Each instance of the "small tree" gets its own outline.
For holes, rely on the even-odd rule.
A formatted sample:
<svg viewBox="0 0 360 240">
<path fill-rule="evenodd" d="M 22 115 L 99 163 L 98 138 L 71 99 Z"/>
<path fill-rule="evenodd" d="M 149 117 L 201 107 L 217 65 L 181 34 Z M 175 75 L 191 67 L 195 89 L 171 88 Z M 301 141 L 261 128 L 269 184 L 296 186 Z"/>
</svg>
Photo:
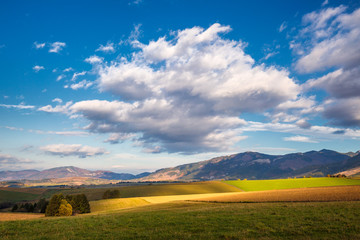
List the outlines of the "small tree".
<svg viewBox="0 0 360 240">
<path fill-rule="evenodd" d="M 106 190 L 103 195 L 103 199 L 118 198 L 120 197 L 120 191 L 118 190 L 112 190 L 108 189 L 110 190 Z"/>
<path fill-rule="evenodd" d="M 62 199 L 58 210 L 58 215 L 54 215 L 57 216 L 71 216 L 72 214 L 72 206 L 64 199 Z"/>
<path fill-rule="evenodd" d="M 61 200 L 65 199 L 63 198 L 65 197 L 61 194 L 54 194 L 51 198 L 48 205 L 47 205 L 45 213 L 45 216 L 59 216 L 59 208 L 61 204 Z"/>
</svg>

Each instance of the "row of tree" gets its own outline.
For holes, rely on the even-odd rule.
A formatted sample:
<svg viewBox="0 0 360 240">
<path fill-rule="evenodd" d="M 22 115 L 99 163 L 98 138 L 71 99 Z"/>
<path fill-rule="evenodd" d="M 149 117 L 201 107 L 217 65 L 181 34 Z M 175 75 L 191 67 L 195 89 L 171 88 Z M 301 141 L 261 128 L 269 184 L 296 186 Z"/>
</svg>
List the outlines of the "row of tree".
<svg viewBox="0 0 360 240">
<path fill-rule="evenodd" d="M 28 212 L 41 213 L 45 213 L 47 206 L 49 203 L 50 202 L 45 199 L 43 198 L 44 199 L 40 199 L 37 203 L 31 204 L 33 203 L 29 203 L 15 204 L 12 209 L 12 212 Z"/>
<path fill-rule="evenodd" d="M 76 214 L 90 213 L 90 205 L 88 200 L 85 194 L 71 195 L 63 196 L 65 195 L 61 194 L 56 194 L 51 197 L 50 202 L 45 199 L 40 199 L 37 203 L 31 204 L 33 203 L 27 203 L 17 204 L 12 207 L 12 212 L 28 212 L 41 213 L 45 213 L 45 216 L 70 216 Z"/>
</svg>

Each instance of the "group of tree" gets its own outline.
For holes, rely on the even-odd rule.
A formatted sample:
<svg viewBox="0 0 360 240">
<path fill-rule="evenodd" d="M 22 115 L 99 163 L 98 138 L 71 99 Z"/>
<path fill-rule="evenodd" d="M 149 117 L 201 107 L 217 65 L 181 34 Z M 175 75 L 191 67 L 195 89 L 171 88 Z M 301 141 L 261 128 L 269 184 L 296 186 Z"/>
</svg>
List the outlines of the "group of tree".
<svg viewBox="0 0 360 240">
<path fill-rule="evenodd" d="M 88 200 L 85 194 L 71 195 L 64 196 L 63 194 L 56 194 L 51 197 L 50 202 L 45 199 L 41 199 L 36 203 L 32 203 L 26 202 L 28 203 L 15 204 L 12 209 L 12 212 L 28 212 L 41 213 L 45 213 L 45 216 L 69 216 L 77 214 L 90 213 L 90 205 Z"/>
<path fill-rule="evenodd" d="M 28 203 L 15 204 L 12 209 L 12 212 L 26 212 L 41 213 L 45 213 L 47 206 L 49 203 L 50 202 L 43 198 L 44 199 L 40 199 L 37 203 L 32 203 L 26 202 Z"/>
<path fill-rule="evenodd" d="M 52 196 L 48 205 L 45 212 L 45 216 L 70 216 L 76 214 L 90 213 L 90 205 L 88 200 L 85 194 L 73 195 L 68 195 L 65 197 L 60 193 L 61 194 L 56 194 Z"/>
<path fill-rule="evenodd" d="M 105 199 L 115 198 L 119 198 L 120 196 L 120 191 L 115 189 L 116 190 L 114 190 L 108 189 L 110 190 L 106 190 L 104 193 L 102 198 Z"/>
</svg>

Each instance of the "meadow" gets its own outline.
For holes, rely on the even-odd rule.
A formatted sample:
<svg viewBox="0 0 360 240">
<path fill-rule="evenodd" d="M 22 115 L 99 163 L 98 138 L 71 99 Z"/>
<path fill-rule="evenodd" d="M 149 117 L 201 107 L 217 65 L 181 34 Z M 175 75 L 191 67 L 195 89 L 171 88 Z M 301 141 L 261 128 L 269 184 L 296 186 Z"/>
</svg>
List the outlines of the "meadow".
<svg viewBox="0 0 360 240">
<path fill-rule="evenodd" d="M 286 203 L 215 203 L 191 202 L 187 201 L 148 205 L 127 209 L 98 214 L 94 213 L 88 215 L 72 217 L 44 218 L 28 220 L 0 222 L 0 235 L 2 240 L 19 239 L 209 239 L 338 239 L 360 239 L 360 202 L 328 202 L 320 203 L 316 202 Z"/>
<path fill-rule="evenodd" d="M 241 180 L 223 181 L 228 184 L 236 187 L 244 191 L 260 191 L 271 190 L 286 189 L 305 188 L 318 187 L 337 186 L 360 185 L 360 179 L 335 178 L 324 177 L 322 178 L 305 178 L 285 179 L 263 180 Z"/>
<path fill-rule="evenodd" d="M 234 185 L 230 185 L 228 181 L 224 182 L 215 181 L 209 182 L 145 185 L 122 187 L 114 187 L 121 191 L 122 198 L 102 200 L 94 200 L 90 202 L 92 213 L 68 217 L 46 217 L 42 214 L 0 213 L 0 239 L 181 239 L 360 239 L 360 191 L 359 180 L 345 181 L 350 179 L 324 178 L 307 178 L 305 179 L 261 180 L 257 181 L 231 181 Z M 64 192 L 70 192 L 82 191 L 96 199 L 107 189 L 101 188 L 90 188 L 88 189 L 60 189 Z M 262 183 L 267 188 L 278 188 L 275 190 L 255 191 L 260 188 Z M 42 191 L 36 190 L 39 195 L 50 194 L 49 190 Z M 333 183 L 332 187 L 322 187 L 318 185 Z M 32 190 L 17 190 L 21 193 L 28 193 Z M 282 189 L 285 187 L 299 187 L 291 189 Z M 245 191 L 240 190 L 239 182 Z"/>
</svg>

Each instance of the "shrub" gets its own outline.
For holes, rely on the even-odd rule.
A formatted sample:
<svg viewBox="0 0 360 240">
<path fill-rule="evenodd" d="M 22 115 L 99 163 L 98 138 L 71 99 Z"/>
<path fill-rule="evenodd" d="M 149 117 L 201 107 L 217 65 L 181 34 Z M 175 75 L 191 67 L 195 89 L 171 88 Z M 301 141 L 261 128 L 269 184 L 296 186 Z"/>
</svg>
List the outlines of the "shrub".
<svg viewBox="0 0 360 240">
<path fill-rule="evenodd" d="M 103 199 L 118 198 L 120 197 L 120 191 L 118 190 L 112 190 L 108 189 L 110 190 L 106 190 L 103 195 Z"/>
</svg>

